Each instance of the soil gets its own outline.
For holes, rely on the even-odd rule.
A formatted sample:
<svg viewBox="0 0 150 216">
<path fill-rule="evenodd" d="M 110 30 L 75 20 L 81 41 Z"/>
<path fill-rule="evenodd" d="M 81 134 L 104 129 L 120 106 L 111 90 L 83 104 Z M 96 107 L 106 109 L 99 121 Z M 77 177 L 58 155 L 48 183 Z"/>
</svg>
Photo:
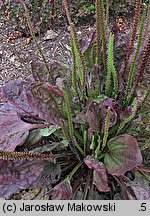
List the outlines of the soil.
<svg viewBox="0 0 150 216">
<path fill-rule="evenodd" d="M 30 75 L 30 74 L 24 67 L 16 55 L 11 46 L 15 46 L 15 50 L 19 53 L 19 55 L 24 61 L 28 66 L 30 63 L 33 59 L 41 59 L 35 45 L 34 41 L 28 38 L 24 37 L 20 37 L 10 42 L 6 42 L 8 38 L 14 31 L 13 27 L 6 22 L 0 17 L 0 87 L 11 80 L 18 79 L 23 79 Z M 39 43 L 48 63 L 50 64 L 57 60 L 59 62 L 63 61 L 61 60 L 62 53 L 67 55 L 69 42 L 69 34 L 70 36 L 68 25 L 67 27 L 67 23 L 63 28 L 57 29 L 53 29 L 51 33 L 52 33 L 51 39 L 45 40 L 47 32 L 37 35 L 38 44 Z M 144 150 L 143 155 L 144 163 L 143 167 L 150 169 L 150 149 L 149 149 L 145 151 Z M 89 27 L 89 25 L 86 25 L 78 28 L 78 34 L 80 38 L 82 32 L 84 35 L 93 30 L 93 27 Z M 149 65 L 144 76 L 142 83 L 143 86 L 148 86 L 150 81 L 149 78 L 150 65 Z M 28 197 L 27 191 L 22 191 L 23 195 Z M 149 125 L 146 121 L 147 126 L 149 129 Z M 146 139 L 149 137 L 145 137 Z M 20 199 L 20 195 L 19 197 L 18 199 Z"/>
<path fill-rule="evenodd" d="M 24 67 L 21 63 L 18 58 L 15 54 L 11 46 L 15 46 L 15 50 L 19 53 L 19 55 L 24 61 L 27 65 L 30 65 L 30 62 L 34 59 L 41 59 L 37 50 L 34 42 L 29 40 L 31 39 L 29 38 L 23 37 L 7 42 L 8 38 L 15 33 L 15 32 L 12 26 L 10 26 L 6 21 L 6 23 L 1 18 L 0 23 L 0 63 L 1 61 L 0 70 L 0 86 L 9 81 L 17 78 L 22 79 L 30 75 L 29 73 Z M 69 41 L 69 32 L 65 31 L 65 29 L 60 30 L 51 32 L 54 35 L 52 35 L 50 40 L 44 40 L 45 34 L 41 34 L 37 37 L 38 43 L 39 43 L 44 54 L 48 62 L 48 63 L 52 63 L 55 59 L 60 60 L 60 54 L 62 50 Z"/>
</svg>

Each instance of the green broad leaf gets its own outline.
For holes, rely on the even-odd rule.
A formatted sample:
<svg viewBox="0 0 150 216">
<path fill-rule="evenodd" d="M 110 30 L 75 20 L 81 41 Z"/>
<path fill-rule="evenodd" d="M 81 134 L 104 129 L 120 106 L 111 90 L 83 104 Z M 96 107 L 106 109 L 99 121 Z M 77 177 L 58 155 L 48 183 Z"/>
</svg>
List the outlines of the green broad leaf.
<svg viewBox="0 0 150 216">
<path fill-rule="evenodd" d="M 139 166 L 142 162 L 142 157 L 141 152 L 136 139 L 132 136 L 127 134 L 122 134 L 124 135 L 117 136 L 109 140 L 108 144 L 107 142 L 108 147 L 108 151 L 105 156 L 104 161 L 105 166 L 107 171 L 107 173 L 118 176 L 120 176 L 124 174 L 135 167 Z"/>
<path fill-rule="evenodd" d="M 40 135 L 41 135 L 45 137 L 49 136 L 53 133 L 58 129 L 61 128 L 57 125 L 51 125 L 49 128 L 45 128 L 40 130 Z"/>
</svg>

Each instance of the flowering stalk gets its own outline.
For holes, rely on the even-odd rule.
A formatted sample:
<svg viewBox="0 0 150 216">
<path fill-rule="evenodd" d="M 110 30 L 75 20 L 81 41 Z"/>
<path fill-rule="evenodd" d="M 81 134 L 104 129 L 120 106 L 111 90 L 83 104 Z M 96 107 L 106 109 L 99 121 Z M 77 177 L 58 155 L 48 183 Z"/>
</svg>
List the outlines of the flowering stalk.
<svg viewBox="0 0 150 216">
<path fill-rule="evenodd" d="M 137 60 L 139 53 L 141 45 L 142 39 L 142 35 L 143 31 L 144 23 L 146 16 L 146 4 L 143 4 L 144 8 L 143 7 L 143 12 L 141 22 L 139 33 L 138 42 L 137 41 L 137 46 L 134 57 L 133 62 L 131 66 L 131 70 L 130 68 L 127 84 L 126 89 L 126 96 L 124 104 L 124 106 L 127 106 L 129 104 L 131 97 L 131 90 L 133 82 L 133 80 L 135 73 L 135 69 L 137 61 Z"/>
<path fill-rule="evenodd" d="M 125 74 L 128 62 L 130 57 L 133 50 L 134 45 L 136 38 L 138 27 L 138 26 L 140 19 L 141 4 L 141 0 L 136 0 L 135 17 L 134 15 L 133 27 L 131 39 L 129 50 L 127 55 L 124 69 L 123 75 Z"/>
<path fill-rule="evenodd" d="M 113 51 L 114 41 L 114 37 L 110 32 L 109 41 L 108 53 L 107 68 L 107 74 L 106 83 L 105 94 L 109 97 L 111 93 L 111 87 L 110 89 L 111 83 L 111 74 L 112 72 L 114 87 L 114 91 L 113 91 L 115 96 L 117 95 L 118 87 L 118 80 L 116 70 L 114 64 Z"/>
<path fill-rule="evenodd" d="M 100 61 L 101 55 L 101 46 L 102 44 L 103 51 L 103 58 L 104 70 L 106 73 L 106 26 L 105 19 L 104 8 L 104 4 L 103 0 L 96 0 L 96 24 L 97 40 L 97 62 L 100 66 L 101 60 Z M 102 43 L 101 42 L 102 39 Z"/>
<path fill-rule="evenodd" d="M 86 61 L 84 56 L 82 52 L 81 53 L 81 49 L 78 42 L 75 28 L 73 24 L 71 24 L 72 41 L 74 49 L 74 54 L 76 61 L 77 67 L 79 72 L 82 91 L 82 99 L 85 105 L 86 97 Z"/>
<path fill-rule="evenodd" d="M 108 107 L 107 114 L 105 121 L 104 131 L 104 135 L 103 139 L 102 148 L 103 149 L 106 147 L 108 135 L 109 128 L 110 116 L 110 107 Z"/>
<path fill-rule="evenodd" d="M 2 150 L 0 150 L 0 159 L 7 160 L 19 160 L 32 159 L 43 160 L 47 160 L 54 163 L 55 161 L 55 160 L 52 154 L 43 154 L 28 152 L 9 152 Z"/>
<path fill-rule="evenodd" d="M 122 121 L 118 129 L 117 134 L 117 135 L 122 131 L 126 124 L 130 122 L 135 116 L 137 112 L 137 99 L 135 98 L 133 102 L 132 114 L 130 115 Z"/>
<path fill-rule="evenodd" d="M 41 58 L 42 58 L 46 68 L 47 74 L 49 74 L 51 80 L 54 82 L 53 76 L 52 75 L 49 69 L 49 67 L 46 59 L 39 44 L 38 43 L 37 39 L 36 38 L 35 34 L 33 30 L 33 28 L 31 24 L 31 21 L 29 15 L 28 10 L 24 2 L 23 4 L 25 11 L 25 13 L 27 18 L 27 22 L 31 33 L 33 39 L 36 45 L 38 51 L 41 56 Z"/>
</svg>

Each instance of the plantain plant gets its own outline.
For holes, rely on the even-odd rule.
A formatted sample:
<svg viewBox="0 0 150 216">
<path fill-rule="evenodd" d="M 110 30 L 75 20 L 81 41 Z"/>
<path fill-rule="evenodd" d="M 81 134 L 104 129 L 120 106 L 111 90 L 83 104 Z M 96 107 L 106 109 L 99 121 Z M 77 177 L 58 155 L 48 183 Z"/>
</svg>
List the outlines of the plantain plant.
<svg viewBox="0 0 150 216">
<path fill-rule="evenodd" d="M 70 76 L 68 80 L 65 80 L 65 76 L 60 78 L 61 84 L 58 85 L 57 81 L 53 77 L 54 71 L 50 71 L 46 62 L 45 58 L 43 58 L 43 64 L 32 63 L 32 78 L 24 80 L 15 80 L 2 87 L 1 97 L 6 101 L 0 109 L 0 133 L 1 137 L 0 146 L 0 156 L 3 167 L 3 177 L 10 177 L 9 168 L 12 163 L 11 172 L 17 183 L 16 190 L 12 189 L 13 183 L 12 179 L 6 181 L 5 186 L 10 188 L 12 192 L 6 190 L 4 194 L 0 192 L 1 197 L 9 198 L 12 194 L 20 189 L 19 185 L 23 188 L 28 187 L 36 182 L 36 187 L 42 179 L 43 186 L 49 184 L 48 199 L 75 199 L 78 197 L 81 199 L 104 199 L 104 191 L 106 199 L 111 199 L 111 194 L 116 193 L 118 186 L 122 191 L 123 195 L 123 199 L 141 199 L 139 194 L 143 194 L 145 199 L 150 198 L 146 188 L 140 181 L 141 176 L 146 186 L 150 179 L 148 175 L 149 170 L 141 168 L 142 164 L 142 155 L 140 147 L 136 138 L 129 133 L 127 129 L 139 115 L 149 96 L 150 88 L 147 89 L 143 98 L 140 102 L 136 91 L 146 68 L 150 54 L 149 49 L 149 32 L 142 48 L 143 41 L 142 34 L 146 18 L 147 10 L 146 5 L 143 5 L 143 10 L 141 19 L 134 23 L 132 36 L 130 42 L 130 47 L 125 57 L 122 62 L 121 68 L 117 67 L 115 53 L 117 37 L 115 33 L 110 31 L 108 22 L 109 18 L 109 1 L 105 9 L 103 0 L 96 0 L 96 28 L 92 35 L 91 40 L 88 40 L 88 45 L 83 49 L 78 40 L 75 26 L 72 22 L 68 7 L 67 0 L 63 0 L 69 25 L 71 29 L 70 41 L 71 57 L 71 64 L 66 68 L 70 68 Z M 31 175 L 30 184 L 20 178 L 25 175 L 22 167 L 27 170 L 27 176 L 30 169 L 35 168 L 34 176 Z M 32 27 L 26 6 L 24 5 L 29 26 L 33 38 L 37 44 L 35 37 L 32 32 Z M 136 41 L 135 35 L 137 31 L 137 26 L 139 26 L 138 40 Z M 137 180 L 140 186 L 137 194 L 136 185 Z M 50 72 L 50 80 L 54 83 L 49 83 L 48 76 Z M 37 48 L 40 54 L 42 54 L 38 44 Z M 140 1 L 136 1 L 138 10 Z M 25 149 L 32 152 L 21 152 Z M 144 145 L 145 150 L 150 145 Z M 140 68 L 138 62 L 142 56 L 140 64 Z M 128 75 L 127 80 L 123 75 Z M 3 178 L 0 182 L 1 189 Z M 39 160 L 42 161 L 39 168 Z M 130 60 L 127 65 L 126 59 Z M 19 174 L 15 175 L 17 169 Z M 132 192 L 128 189 L 132 187 Z"/>
</svg>

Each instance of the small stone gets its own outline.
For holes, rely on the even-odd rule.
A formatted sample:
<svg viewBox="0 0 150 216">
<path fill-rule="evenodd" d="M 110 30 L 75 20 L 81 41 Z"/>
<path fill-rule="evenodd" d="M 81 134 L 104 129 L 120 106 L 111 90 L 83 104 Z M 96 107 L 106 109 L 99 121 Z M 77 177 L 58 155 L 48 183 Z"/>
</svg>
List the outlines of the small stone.
<svg viewBox="0 0 150 216">
<path fill-rule="evenodd" d="M 46 33 L 44 38 L 42 39 L 46 40 L 50 40 L 54 39 L 59 35 L 57 33 L 52 30 L 48 30 Z"/>
</svg>

